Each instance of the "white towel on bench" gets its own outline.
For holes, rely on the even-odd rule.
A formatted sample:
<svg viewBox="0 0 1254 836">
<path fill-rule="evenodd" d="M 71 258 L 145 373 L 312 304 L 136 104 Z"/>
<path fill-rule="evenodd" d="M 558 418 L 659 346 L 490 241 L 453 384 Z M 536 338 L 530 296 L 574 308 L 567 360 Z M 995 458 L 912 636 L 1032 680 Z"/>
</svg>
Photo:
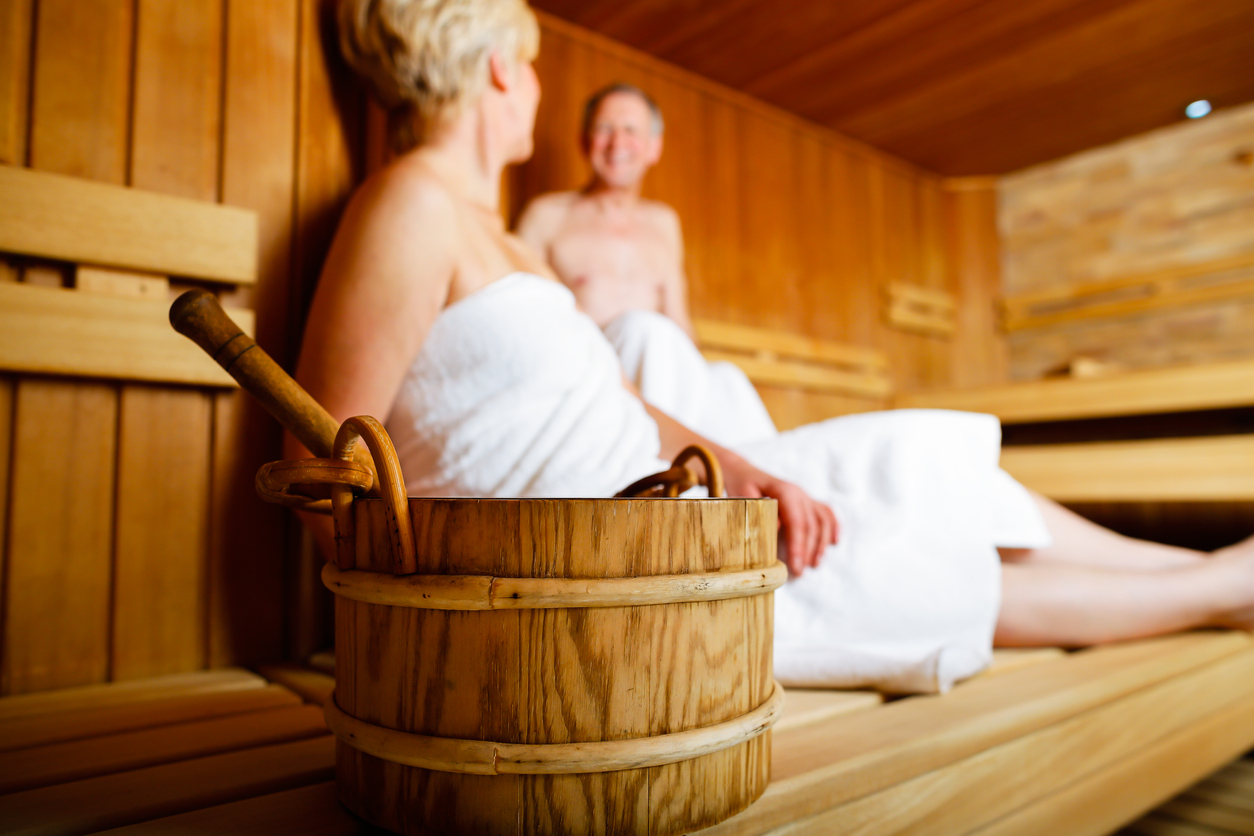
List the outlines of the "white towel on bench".
<svg viewBox="0 0 1254 836">
<path fill-rule="evenodd" d="M 869 685 L 895 691 L 936 691 L 978 671 L 991 659 L 991 637 L 998 609 L 999 563 L 994 545 L 1037 546 L 1049 540 L 1029 495 L 996 467 L 1000 431 L 993 417 L 954 412 L 912 410 L 849 416 L 794 430 L 738 448 L 756 465 L 799 484 L 833 508 L 842 527 L 841 542 L 827 552 L 821 566 L 776 592 L 776 673 L 785 684 L 840 687 Z M 522 273 L 508 276 L 448 307 L 436 320 L 405 378 L 387 423 L 413 496 L 608 496 L 643 475 L 661 468 L 657 425 L 623 385 L 618 358 L 596 324 L 576 310 L 571 292 L 556 282 Z"/>
<path fill-rule="evenodd" d="M 707 362 L 687 334 L 669 317 L 650 311 L 630 311 L 616 318 L 604 327 L 604 333 L 618 355 L 627 378 L 633 382 L 645 400 L 693 430 L 719 444 L 730 447 L 775 436 L 778 432 L 754 386 L 740 368 L 729 362 Z"/>
</svg>

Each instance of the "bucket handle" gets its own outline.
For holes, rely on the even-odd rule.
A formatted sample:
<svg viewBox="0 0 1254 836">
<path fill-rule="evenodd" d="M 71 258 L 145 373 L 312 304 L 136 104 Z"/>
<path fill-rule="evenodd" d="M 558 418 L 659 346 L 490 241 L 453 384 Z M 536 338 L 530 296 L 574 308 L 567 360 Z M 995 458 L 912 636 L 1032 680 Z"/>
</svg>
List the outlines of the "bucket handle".
<svg viewBox="0 0 1254 836">
<path fill-rule="evenodd" d="M 340 424 L 332 445 L 333 458 L 318 458 L 267 463 L 258 471 L 255 483 L 258 494 L 265 500 L 304 510 L 332 514 L 335 528 L 335 563 L 341 571 L 355 567 L 355 520 L 352 503 L 354 492 L 366 492 L 374 484 L 385 503 L 385 522 L 391 547 L 392 571 L 398 575 L 416 572 L 416 553 L 404 481 L 395 449 L 384 427 L 372 416 L 355 416 Z M 358 440 L 364 440 L 377 470 L 377 478 L 370 470 L 354 460 L 355 448 Z M 330 492 L 330 500 L 292 490 L 297 487 Z"/>
<path fill-rule="evenodd" d="M 711 497 L 726 497 L 721 468 L 717 459 L 707 448 L 701 445 L 691 445 L 680 452 L 668 470 L 647 476 L 633 483 L 615 496 L 619 498 L 642 497 L 675 497 L 698 484 L 705 484 Z M 686 463 L 694 458 L 699 459 L 704 467 L 706 479 L 702 481 Z"/>
</svg>

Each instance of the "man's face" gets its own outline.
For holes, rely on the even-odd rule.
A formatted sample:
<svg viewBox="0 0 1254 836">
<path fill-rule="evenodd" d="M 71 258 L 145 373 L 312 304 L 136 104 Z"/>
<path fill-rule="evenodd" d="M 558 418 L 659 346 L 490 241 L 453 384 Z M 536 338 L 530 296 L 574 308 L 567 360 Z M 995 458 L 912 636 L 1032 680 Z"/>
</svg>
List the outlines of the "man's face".
<svg viewBox="0 0 1254 836">
<path fill-rule="evenodd" d="M 663 138 L 654 132 L 649 106 L 637 95 L 625 92 L 609 95 L 600 104 L 585 141 L 585 149 L 592 168 L 599 179 L 611 187 L 630 188 L 639 185 L 648 169 L 660 159 Z"/>
</svg>

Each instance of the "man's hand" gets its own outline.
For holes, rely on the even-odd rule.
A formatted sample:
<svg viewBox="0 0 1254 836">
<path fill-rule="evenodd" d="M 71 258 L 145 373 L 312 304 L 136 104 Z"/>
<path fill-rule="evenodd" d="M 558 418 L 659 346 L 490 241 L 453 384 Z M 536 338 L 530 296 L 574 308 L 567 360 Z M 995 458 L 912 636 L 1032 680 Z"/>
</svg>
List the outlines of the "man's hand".
<svg viewBox="0 0 1254 836">
<path fill-rule="evenodd" d="M 838 525 L 834 514 L 828 506 L 813 499 L 801 487 L 764 473 L 737 456 L 727 456 L 722 462 L 727 495 L 753 498 L 768 497 L 778 500 L 780 524 L 787 553 L 786 560 L 791 575 L 800 575 L 805 569 L 817 566 L 827 546 L 837 543 Z"/>
</svg>

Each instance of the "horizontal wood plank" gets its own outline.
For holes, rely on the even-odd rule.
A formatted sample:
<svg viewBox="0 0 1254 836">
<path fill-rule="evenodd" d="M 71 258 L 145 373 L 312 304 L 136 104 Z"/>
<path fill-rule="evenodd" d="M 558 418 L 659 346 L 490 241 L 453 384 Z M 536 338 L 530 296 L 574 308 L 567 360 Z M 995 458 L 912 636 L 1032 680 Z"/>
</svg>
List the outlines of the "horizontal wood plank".
<svg viewBox="0 0 1254 836">
<path fill-rule="evenodd" d="M 1034 381 L 974 389 L 900 393 L 893 404 L 902 408 L 943 408 L 995 414 L 1006 424 L 1215 409 L 1254 405 L 1254 359 L 1193 366 L 1137 371 L 1095 379 Z"/>
<path fill-rule="evenodd" d="M 358 819 L 339 803 L 334 782 L 325 782 L 309 786 L 216 806 L 108 831 L 109 836 L 167 836 L 171 834 L 249 834 L 253 836 L 287 836 L 294 833 L 303 836 L 363 836 L 381 833 L 378 829 Z"/>
<path fill-rule="evenodd" d="M 258 672 L 271 681 L 289 689 L 308 702 L 321 706 L 330 698 L 335 686 L 334 676 L 323 671 L 317 670 L 291 663 L 277 663 L 258 666 Z"/>
<path fill-rule="evenodd" d="M 26 717 L 58 714 L 86 710 L 100 710 L 111 707 L 131 705 L 177 697 L 251 689 L 259 689 L 267 686 L 266 681 L 258 675 L 242 669 L 227 668 L 208 671 L 199 671 L 125 682 L 98 684 L 4 697 L 0 702 L 0 722 Z"/>
<path fill-rule="evenodd" d="M 710 362 L 723 361 L 734 363 L 755 383 L 788 386 L 824 393 L 847 394 L 873 398 L 885 397 L 891 393 L 891 384 L 887 377 L 876 374 L 852 372 L 820 366 L 775 359 L 766 359 L 719 350 L 708 349 L 703 352 Z"/>
<path fill-rule="evenodd" d="M 327 731 L 321 710 L 314 705 L 288 706 L 76 740 L 0 753 L 0 795 L 220 753 L 324 735 Z"/>
<path fill-rule="evenodd" d="M 777 733 L 798 727 L 820 722 L 841 714 L 869 709 L 882 705 L 884 701 L 883 695 L 873 691 L 843 691 L 791 688 L 786 690 L 783 714 L 773 727 L 773 732 Z"/>
<path fill-rule="evenodd" d="M 963 760 L 796 823 L 783 831 L 788 833 L 807 832 L 838 836 L 872 832 L 958 836 L 1033 803 L 1054 788 L 1071 784 L 1075 777 L 1120 764 L 1144 748 L 1148 741 L 1189 730 L 1238 701 L 1247 703 L 1254 686 L 1254 649 L 1251 649 L 1010 741 Z M 1104 805 L 1103 820 L 1119 815 L 1126 821 L 1141 813 L 1141 808 Z M 1198 777 L 1191 763 L 1177 772 L 1176 781 L 1183 786 Z M 1084 822 L 1047 832 L 1072 834 Z M 1254 740 L 1251 727 L 1244 738 L 1247 745 Z"/>
<path fill-rule="evenodd" d="M 825 363 L 858 369 L 887 370 L 887 356 L 876 350 L 776 330 L 696 318 L 693 322 L 699 346 L 720 349 L 728 349 L 747 353 L 766 352 L 816 363 Z"/>
<path fill-rule="evenodd" d="M 175 332 L 168 322 L 168 300 L 136 298 L 18 284 L 0 283 L 0 332 L 6 336 L 0 343 L 0 369 L 20 372 L 230 387 L 238 384 L 191 340 Z M 253 333 L 253 311 L 235 308 L 228 313 L 247 333 Z"/>
<path fill-rule="evenodd" d="M 113 705 L 87 706 L 79 709 L 0 720 L 0 752 L 68 741 L 85 739 L 140 729 L 146 729 L 199 720 L 300 704 L 300 697 L 278 684 L 244 689 L 173 695 Z"/>
<path fill-rule="evenodd" d="M 7 165 L 0 167 L 0 251 L 72 262 L 249 285 L 257 280 L 258 219 L 253 211 Z"/>
<path fill-rule="evenodd" d="M 773 735 L 772 784 L 758 802 L 728 821 L 709 829 L 709 834 L 757 834 L 872 794 L 1121 699 L 1140 690 L 1254 648 L 1254 637 L 1233 632 L 1187 634 L 1102 647 L 988 678 L 975 679 L 942 696 L 915 697 L 886 705 L 874 711 L 847 715 Z"/>
<path fill-rule="evenodd" d="M 66 836 L 93 832 L 331 780 L 334 771 L 335 743 L 331 734 L 318 737 L 156 766 L 0 796 L 0 833 L 33 836 Z"/>
<path fill-rule="evenodd" d="M 1072 836 L 1102 836 L 1113 831 L 1130 818 L 1178 792 L 1241 753 L 1254 737 L 1254 703 L 1248 696 L 1198 722 L 1158 740 L 1126 758 L 1088 774 L 1038 801 L 971 833 L 971 836 L 1051 836 L 1062 833 Z M 1133 827 L 1134 832 L 1167 832 L 1141 828 Z M 1199 828 L 1202 833 L 1214 832 Z"/>
<path fill-rule="evenodd" d="M 1169 501 L 1254 500 L 1254 435 L 1248 435 L 1051 445 L 1005 446 L 1000 459 L 1002 468 L 1030 488 L 1059 501 Z"/>
</svg>

